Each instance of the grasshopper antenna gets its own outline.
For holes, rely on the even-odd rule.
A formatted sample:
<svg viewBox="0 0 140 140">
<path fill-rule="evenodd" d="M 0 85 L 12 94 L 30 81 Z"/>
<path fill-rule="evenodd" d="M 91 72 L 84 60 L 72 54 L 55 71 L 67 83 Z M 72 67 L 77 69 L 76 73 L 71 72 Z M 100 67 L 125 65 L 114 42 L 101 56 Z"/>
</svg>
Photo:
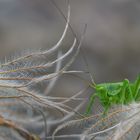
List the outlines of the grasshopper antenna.
<svg viewBox="0 0 140 140">
<path fill-rule="evenodd" d="M 82 57 L 85 63 L 87 69 L 90 77 L 91 79 L 91 81 L 93 85 L 90 85 L 95 88 L 96 84 L 94 80 L 93 75 L 90 71 L 87 59 L 83 50 L 84 49 L 81 49 L 82 55 Z"/>
<path fill-rule="evenodd" d="M 94 85 L 94 88 L 96 85 L 93 77 L 90 71 L 89 71 L 89 67 L 87 62 L 87 60 L 82 49 L 81 49 L 81 51 L 83 53 L 83 58 L 88 70 L 88 73 L 89 73 L 93 85 L 92 86 Z M 52 4 L 56 7 L 56 8 L 63 17 L 66 23 L 67 22 L 67 19 L 66 17 L 62 11 L 58 6 L 54 0 L 50 0 Z M 71 25 L 71 23 L 70 22 L 68 23 L 69 27 L 73 35 L 74 35 L 74 37 L 77 39 L 78 42 L 81 42 L 79 40 Z M 69 6 L 69 0 L 67 0 L 67 2 Z M 87 25 L 86 25 L 87 26 Z M 87 28 L 87 27 L 86 27 Z"/>
</svg>

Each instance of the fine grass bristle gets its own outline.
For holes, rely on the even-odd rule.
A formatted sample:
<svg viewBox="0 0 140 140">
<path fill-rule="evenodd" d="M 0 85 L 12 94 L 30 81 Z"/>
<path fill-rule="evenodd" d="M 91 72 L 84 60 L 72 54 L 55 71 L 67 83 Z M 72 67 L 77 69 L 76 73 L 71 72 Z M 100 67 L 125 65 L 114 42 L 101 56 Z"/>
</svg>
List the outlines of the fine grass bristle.
<svg viewBox="0 0 140 140">
<path fill-rule="evenodd" d="M 66 24 L 63 32 L 60 38 L 57 43 L 48 50 L 41 51 L 41 50 L 26 52 L 14 57 L 13 59 L 6 61 L 0 64 L 0 101 L 1 99 L 0 106 L 1 104 L 0 110 L 1 114 L 0 121 L 0 131 L 2 127 L 6 127 L 6 130 L 11 128 L 14 132 L 12 133 L 18 137 L 10 139 L 15 139 L 40 140 L 39 136 L 40 137 L 48 138 L 49 128 L 52 124 L 56 124 L 65 121 L 69 118 L 73 116 L 77 118 L 81 118 L 84 116 L 77 111 L 82 107 L 83 103 L 83 98 L 79 97 L 83 92 L 81 91 L 70 97 L 54 97 L 50 95 L 52 90 L 58 77 L 62 75 L 62 74 L 66 74 L 83 73 L 83 71 L 69 71 L 67 70 L 71 65 L 74 61 L 80 50 L 81 45 L 85 35 L 86 25 L 80 40 L 74 34 L 74 38 L 72 44 L 66 52 L 63 51 L 61 46 L 65 39 L 68 31 L 69 27 L 72 28 L 70 24 L 70 5 L 68 2 L 68 12 L 66 20 Z M 54 121 L 48 119 L 48 115 L 49 117 L 53 111 L 54 111 L 61 115 L 61 119 Z M 66 104 L 72 101 L 78 101 L 82 102 L 74 109 Z M 40 85 L 45 82 L 46 88 L 45 92 L 39 91 Z M 48 58 L 53 54 L 59 54 L 53 60 L 51 59 L 46 62 L 46 58 Z M 5 139 L 9 135 L 0 136 L 0 138 Z M 55 116 L 51 117 L 55 119 Z"/>
</svg>

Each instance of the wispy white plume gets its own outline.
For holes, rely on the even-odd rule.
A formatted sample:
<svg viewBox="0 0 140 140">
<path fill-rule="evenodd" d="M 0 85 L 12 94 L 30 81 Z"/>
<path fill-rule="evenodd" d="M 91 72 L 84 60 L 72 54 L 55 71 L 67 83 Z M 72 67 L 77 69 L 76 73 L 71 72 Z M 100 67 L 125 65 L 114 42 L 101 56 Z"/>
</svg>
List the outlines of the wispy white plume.
<svg viewBox="0 0 140 140">
<path fill-rule="evenodd" d="M 82 118 L 68 121 L 58 126 L 55 130 L 53 134 L 53 140 L 58 138 L 71 138 L 75 139 L 79 138 L 81 140 L 89 140 L 93 139 L 98 140 L 121 140 L 119 139 L 126 140 L 130 140 L 135 139 L 133 140 L 138 140 L 140 136 L 139 128 L 140 122 L 140 104 L 138 103 L 131 103 L 133 104 L 122 106 L 120 106 L 116 107 L 109 112 L 107 116 L 103 116 L 103 113 L 95 114 L 95 115 Z M 62 129 L 79 129 L 79 131 L 78 133 L 74 133 L 62 135 L 56 135 L 60 130 L 64 130 Z"/>
<path fill-rule="evenodd" d="M 49 82 L 48 86 L 45 91 L 44 94 L 47 95 L 50 93 L 54 86 L 58 78 L 58 76 L 54 78 Z M 63 61 L 59 61 L 56 66 L 56 68 L 55 73 L 56 73 L 60 70 L 61 66 L 61 62 Z M 62 53 L 63 52 L 59 52 L 58 54 L 58 58 L 61 57 Z"/>
<path fill-rule="evenodd" d="M 60 120 L 52 121 L 53 125 L 59 122 L 63 122 L 75 114 L 76 117 L 82 117 L 82 115 L 78 112 L 79 108 L 83 105 L 83 99 L 79 97 L 82 93 L 82 91 L 71 97 L 54 97 L 48 96 L 37 90 L 41 83 L 45 82 L 48 87 L 47 92 L 50 92 L 53 87 L 57 77 L 63 74 L 78 73 L 83 73 L 83 71 L 67 71 L 68 67 L 73 63 L 80 50 L 81 45 L 85 34 L 85 29 L 80 41 L 80 43 L 75 35 L 74 40 L 72 46 L 65 52 L 61 51 L 61 46 L 66 36 L 68 30 L 70 19 L 70 6 L 68 3 L 68 13 L 65 28 L 58 42 L 53 47 L 48 50 L 42 51 L 40 50 L 36 51 L 25 52 L 18 56 L 13 58 L 9 62 L 9 59 L 0 65 L 0 101 L 1 99 L 0 106 L 0 110 L 3 120 L 3 124 L 0 124 L 1 127 L 5 122 L 8 122 L 7 126 L 12 128 L 18 132 L 13 135 L 23 134 L 21 136 L 26 139 L 30 139 L 34 140 L 38 139 L 37 136 L 44 134 L 44 137 L 47 137 L 47 131 L 49 131 L 47 127 L 47 120 L 53 110 L 64 117 Z M 77 105 L 76 109 L 74 109 L 65 103 L 72 102 L 79 102 L 80 105 Z M 55 53 L 58 53 L 58 57 L 52 59 L 50 56 Z M 36 135 L 32 134 L 37 131 Z M 63 60 L 67 58 L 67 62 Z M 13 124 L 18 124 L 19 127 Z M 64 61 L 63 65 L 60 64 Z M 47 57 L 47 62 L 45 61 Z M 61 54 L 58 52 L 62 52 Z M 27 129 L 28 131 L 24 131 Z"/>
</svg>

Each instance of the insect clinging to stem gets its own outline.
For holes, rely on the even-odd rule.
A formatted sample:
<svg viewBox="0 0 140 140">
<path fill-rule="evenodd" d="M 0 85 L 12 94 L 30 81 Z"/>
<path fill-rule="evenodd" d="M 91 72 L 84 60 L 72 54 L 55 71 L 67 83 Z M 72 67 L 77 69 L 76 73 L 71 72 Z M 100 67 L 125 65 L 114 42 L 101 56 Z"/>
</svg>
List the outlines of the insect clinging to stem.
<svg viewBox="0 0 140 140">
<path fill-rule="evenodd" d="M 129 80 L 128 79 L 124 79 L 122 82 L 110 83 L 105 83 L 97 84 L 93 81 L 91 85 L 90 86 L 95 89 L 95 93 L 92 94 L 90 98 L 90 100 L 86 109 L 86 115 L 87 115 L 91 114 L 92 108 L 92 107 L 94 103 L 95 98 L 98 97 L 100 101 L 104 108 L 104 114 L 106 114 L 111 107 L 111 106 L 116 105 L 126 105 L 131 104 L 131 103 L 140 101 L 140 74 L 139 74 L 134 82 L 129 82 Z"/>
<path fill-rule="evenodd" d="M 134 82 L 131 82 L 127 79 L 125 79 L 121 82 L 112 82 L 96 84 L 92 75 L 89 70 L 89 66 L 83 50 L 81 49 L 82 54 L 85 63 L 88 70 L 88 73 L 91 79 L 91 83 L 89 83 L 89 86 L 96 91 L 90 96 L 89 101 L 89 102 L 86 108 L 85 115 L 89 115 L 91 114 L 93 105 L 96 97 L 100 99 L 99 100 L 104 109 L 103 115 L 104 114 L 106 114 L 112 106 L 117 105 L 128 105 L 134 103 L 138 103 L 140 100 L 140 74 L 139 74 Z"/>
<path fill-rule="evenodd" d="M 131 82 L 127 79 L 125 79 L 121 82 L 111 83 L 112 82 L 108 83 L 96 84 L 93 79 L 91 83 L 90 86 L 91 88 L 95 89 L 95 93 L 92 94 L 90 98 L 90 100 L 86 109 L 86 113 L 87 115 L 91 113 L 92 107 L 94 103 L 95 98 L 98 97 L 100 101 L 104 108 L 104 113 L 107 113 L 111 106 L 116 105 L 125 105 L 129 104 L 133 102 L 137 102 L 140 101 L 140 74 L 139 74 L 136 79 L 135 82 Z M 52 0 L 51 2 L 54 4 L 66 21 L 66 18 L 62 11 L 57 7 L 56 3 Z M 69 24 L 70 30 L 71 30 L 73 35 L 77 38 L 77 37 L 70 23 Z M 87 67 L 89 66 L 86 63 Z M 93 78 L 91 75 L 92 80 Z M 86 62 L 86 59 L 85 60 Z"/>
</svg>

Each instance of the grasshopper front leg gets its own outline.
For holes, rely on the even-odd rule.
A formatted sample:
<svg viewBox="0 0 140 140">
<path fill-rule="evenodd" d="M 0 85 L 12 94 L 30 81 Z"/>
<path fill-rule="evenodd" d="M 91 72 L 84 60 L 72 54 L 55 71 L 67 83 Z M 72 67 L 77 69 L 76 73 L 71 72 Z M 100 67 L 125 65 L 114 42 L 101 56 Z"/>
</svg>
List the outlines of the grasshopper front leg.
<svg viewBox="0 0 140 140">
<path fill-rule="evenodd" d="M 123 104 L 127 104 L 133 101 L 134 101 L 134 97 L 133 92 L 131 88 L 131 86 L 128 80 L 126 78 L 123 82 L 123 84 L 121 88 L 120 97 L 120 103 Z"/>
<path fill-rule="evenodd" d="M 91 114 L 92 108 L 95 98 L 97 95 L 97 93 L 96 93 L 92 94 L 92 96 L 90 97 L 90 101 L 87 107 L 85 115 L 87 115 Z"/>
<path fill-rule="evenodd" d="M 140 76 L 139 74 L 138 78 L 137 78 L 135 83 L 134 84 L 133 94 L 134 96 L 135 101 L 138 101 L 140 99 L 140 95 L 139 91 L 140 87 Z"/>
<path fill-rule="evenodd" d="M 123 82 L 119 96 L 120 96 L 120 100 L 119 103 L 123 104 L 121 105 L 125 104 L 126 99 L 126 95 L 127 93 L 128 95 L 127 90 L 129 86 L 129 82 L 126 78 Z"/>
</svg>

